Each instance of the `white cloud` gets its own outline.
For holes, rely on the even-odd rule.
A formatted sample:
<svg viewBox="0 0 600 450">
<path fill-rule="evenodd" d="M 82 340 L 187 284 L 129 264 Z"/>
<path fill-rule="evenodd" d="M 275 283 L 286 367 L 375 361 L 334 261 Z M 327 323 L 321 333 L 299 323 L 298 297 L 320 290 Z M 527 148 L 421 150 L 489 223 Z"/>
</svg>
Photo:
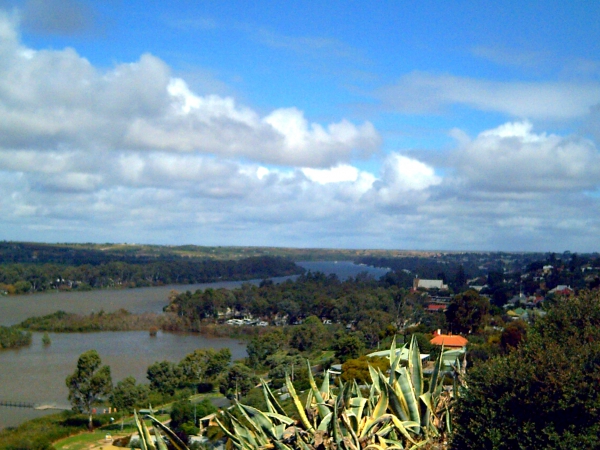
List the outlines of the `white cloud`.
<svg viewBox="0 0 600 450">
<path fill-rule="evenodd" d="M 482 132 L 472 141 L 462 144 L 457 153 L 455 163 L 458 176 L 470 186 L 484 191 L 507 192 L 544 192 L 587 189 L 592 189 L 598 186 L 600 177 L 600 153 L 592 141 L 574 136 L 564 137 L 553 134 L 534 134 L 532 124 L 528 122 L 506 123 L 494 129 Z"/>
<path fill-rule="evenodd" d="M 420 72 L 413 72 L 404 76 L 395 84 L 382 89 L 379 94 L 382 101 L 390 107 L 402 112 L 421 114 L 425 113 L 438 112 L 445 107 L 456 104 L 463 105 L 483 111 L 498 112 L 521 118 L 538 119 L 567 119 L 580 118 L 589 113 L 591 107 L 600 101 L 600 82 L 570 82 L 566 81 L 546 82 L 525 82 L 521 81 L 507 82 L 492 81 L 448 75 L 436 75 Z"/>
<path fill-rule="evenodd" d="M 7 148 L 72 148 L 92 150 L 105 149 L 192 152 L 229 157 L 240 157 L 272 164 L 308 167 L 327 167 L 348 161 L 352 158 L 371 154 L 378 149 L 381 139 L 371 123 L 356 125 L 344 120 L 327 125 L 309 123 L 302 112 L 294 108 L 278 109 L 263 117 L 249 107 L 237 105 L 233 98 L 214 95 L 198 96 L 191 91 L 184 80 L 172 77 L 169 66 L 151 54 L 142 55 L 139 61 L 117 65 L 112 70 L 100 71 L 72 49 L 35 51 L 20 44 L 13 22 L 0 13 L 0 146 Z"/>
<path fill-rule="evenodd" d="M 435 169 L 420 161 L 393 152 L 387 159 L 384 165 L 383 179 L 386 184 L 395 187 L 400 191 L 423 190 L 431 186 L 441 183 L 441 178 L 435 174 Z"/>
<path fill-rule="evenodd" d="M 359 175 L 359 170 L 355 167 L 347 165 L 343 165 L 328 169 L 316 169 L 306 168 L 302 169 L 303 174 L 312 181 L 322 184 L 345 182 L 353 182 L 357 180 Z"/>
<path fill-rule="evenodd" d="M 457 139 L 457 149 L 437 154 L 435 164 L 421 158 L 414 149 L 409 155 L 402 149 L 384 156 L 377 152 L 381 138 L 371 123 L 354 124 L 342 119 L 329 124 L 312 123 L 297 107 L 281 108 L 262 114 L 228 96 L 196 94 L 183 79 L 174 78 L 168 65 L 153 55 L 142 55 L 137 62 L 117 65 L 109 70 L 99 70 L 74 50 L 35 50 L 21 45 L 16 27 L 5 17 L 0 17 L 0 205 L 3 239 L 33 240 L 127 241 L 169 243 L 323 246 L 464 249 L 591 249 L 600 231 L 600 205 L 594 193 L 599 191 L 600 163 L 597 146 L 585 138 L 538 132 L 528 121 L 510 122 L 472 137 L 457 128 L 450 133 Z M 572 107 L 563 98 L 571 84 L 503 84 L 453 77 L 414 76 L 402 80 L 407 92 L 394 91 L 389 101 L 406 109 L 426 111 L 455 103 L 517 115 L 533 111 L 532 118 L 545 117 L 540 106 L 547 99 L 548 117 L 575 117 L 596 99 L 596 85 L 587 85 L 574 90 Z M 381 158 L 379 167 L 367 172 L 357 158 L 374 154 Z"/>
</svg>

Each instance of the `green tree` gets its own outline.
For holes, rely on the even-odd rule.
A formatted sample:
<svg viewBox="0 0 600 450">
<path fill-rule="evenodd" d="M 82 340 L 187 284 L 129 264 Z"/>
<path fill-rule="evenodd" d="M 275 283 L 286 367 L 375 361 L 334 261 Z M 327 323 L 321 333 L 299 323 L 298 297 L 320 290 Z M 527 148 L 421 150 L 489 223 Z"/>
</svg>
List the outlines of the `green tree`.
<svg viewBox="0 0 600 450">
<path fill-rule="evenodd" d="M 185 379 L 182 369 L 179 365 L 169 361 L 164 361 L 160 362 L 157 362 L 147 368 L 147 377 L 150 382 L 150 388 L 164 395 L 173 396 L 176 390 L 180 388 L 183 384 Z"/>
<path fill-rule="evenodd" d="M 368 366 L 370 365 L 377 370 L 378 368 L 385 374 L 390 368 L 389 358 L 381 357 L 373 357 L 369 358 L 366 356 L 362 356 L 356 359 L 351 359 L 345 362 L 342 366 L 342 373 L 341 377 L 344 382 L 355 380 L 358 384 L 370 383 L 372 382 Z"/>
<path fill-rule="evenodd" d="M 550 448 L 555 449 L 598 448 L 598 436 L 600 432 L 600 333 L 600 293 L 583 293 L 576 298 L 559 301 L 547 314 L 532 325 L 518 347 L 504 356 L 491 359 L 476 366 L 468 373 L 467 386 L 461 393 L 455 414 L 455 428 L 452 444 L 453 449 L 481 449 Z"/>
<path fill-rule="evenodd" d="M 459 292 L 466 287 L 468 279 L 467 275 L 465 272 L 463 265 L 461 264 L 458 268 L 452 283 L 452 288 L 453 288 L 455 292 Z"/>
<path fill-rule="evenodd" d="M 187 442 L 190 435 L 194 435 L 199 432 L 198 421 L 202 418 L 217 411 L 217 408 L 211 403 L 209 399 L 205 399 L 197 404 L 192 403 L 189 399 L 182 399 L 173 403 L 170 414 L 171 421 L 169 425 L 172 430 L 178 435 L 183 442 Z"/>
<path fill-rule="evenodd" d="M 349 334 L 343 333 L 336 338 L 332 345 L 332 348 L 335 352 L 335 356 L 343 363 L 349 359 L 358 358 L 365 350 L 364 337 L 363 339 L 362 333 L 355 333 Z"/>
<path fill-rule="evenodd" d="M 488 299 L 479 295 L 477 291 L 471 289 L 455 296 L 449 306 L 446 312 L 446 316 L 448 323 L 451 327 L 453 332 L 464 333 L 478 332 L 485 324 L 490 306 Z"/>
<path fill-rule="evenodd" d="M 301 386 L 307 382 L 308 382 L 308 369 L 306 366 L 306 360 L 299 355 L 287 355 L 277 354 L 268 358 L 267 363 L 271 366 L 271 370 L 269 370 L 269 377 L 271 380 L 271 386 L 277 389 L 284 385 L 285 385 L 285 373 L 289 375 L 295 386 L 300 386 L 299 389 L 305 389 Z"/>
<path fill-rule="evenodd" d="M 121 415 L 122 420 L 125 414 L 131 414 L 134 408 L 144 407 L 148 406 L 148 385 L 137 385 L 134 377 L 130 376 L 118 382 L 112 391 L 110 398 L 110 403 Z"/>
<path fill-rule="evenodd" d="M 360 319 L 355 327 L 362 333 L 368 345 L 372 347 L 376 346 L 380 340 L 391 334 L 392 336 L 395 332 L 395 327 L 388 327 L 394 323 L 394 316 L 386 312 L 373 309 L 369 309 L 360 312 Z"/>
<path fill-rule="evenodd" d="M 310 351 L 324 346 L 326 339 L 327 331 L 319 318 L 315 316 L 310 316 L 300 325 L 293 328 L 290 342 L 290 346 L 300 351 Z"/>
<path fill-rule="evenodd" d="M 178 435 L 183 442 L 188 442 L 188 435 L 193 435 L 198 433 L 196 418 L 194 412 L 194 407 L 189 399 L 182 399 L 173 403 L 170 414 L 171 421 L 169 425 L 172 430 Z"/>
<path fill-rule="evenodd" d="M 259 383 L 259 378 L 245 365 L 237 363 L 230 367 L 228 371 L 222 376 L 219 385 L 219 389 L 221 393 L 229 398 L 235 398 L 237 394 L 238 399 L 245 395 L 255 386 Z"/>
<path fill-rule="evenodd" d="M 198 349 L 191 353 L 185 356 L 179 364 L 183 376 L 187 383 L 197 386 L 202 383 L 207 383 L 212 381 L 222 373 L 227 367 L 231 360 L 231 352 L 227 347 L 218 351 L 211 349 Z"/>
<path fill-rule="evenodd" d="M 248 363 L 250 367 L 257 368 L 263 366 L 267 358 L 268 357 L 274 354 L 278 351 L 285 345 L 286 339 L 280 328 L 278 328 L 273 331 L 265 334 L 253 337 L 248 344 L 247 348 L 248 358 Z"/>
<path fill-rule="evenodd" d="M 88 414 L 89 420 L 89 429 L 93 429 L 92 422 L 92 408 L 94 404 L 105 397 L 111 392 L 112 386 L 112 381 L 110 367 L 106 365 L 102 365 L 101 359 L 96 350 L 90 350 L 80 355 L 75 372 L 66 378 L 66 385 L 69 391 L 68 398 L 74 410 L 83 413 Z"/>
</svg>

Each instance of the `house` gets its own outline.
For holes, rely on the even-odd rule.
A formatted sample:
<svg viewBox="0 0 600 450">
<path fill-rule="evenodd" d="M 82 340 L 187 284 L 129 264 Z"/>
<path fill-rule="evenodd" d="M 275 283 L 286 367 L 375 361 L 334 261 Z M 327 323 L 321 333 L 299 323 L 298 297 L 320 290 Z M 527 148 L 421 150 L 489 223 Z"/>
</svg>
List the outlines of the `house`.
<svg viewBox="0 0 600 450">
<path fill-rule="evenodd" d="M 572 288 L 570 286 L 566 285 L 559 285 L 552 289 L 547 293 L 551 294 L 570 295 L 574 292 Z"/>
<path fill-rule="evenodd" d="M 485 285 L 468 285 L 469 289 L 472 289 L 478 292 L 479 292 L 487 286 Z"/>
<path fill-rule="evenodd" d="M 441 334 L 439 330 L 438 330 L 430 341 L 432 345 L 444 346 L 444 348 L 449 349 L 464 349 L 468 343 L 467 339 L 461 336 L 457 335 L 447 335 Z"/>
<path fill-rule="evenodd" d="M 507 311 L 507 315 L 513 320 L 517 320 L 521 319 L 524 320 L 528 320 L 529 316 L 527 312 L 527 311 L 522 308 L 519 307 L 514 310 L 511 310 Z"/>
<path fill-rule="evenodd" d="M 468 343 L 467 339 L 458 335 L 442 335 L 439 329 L 438 331 L 434 333 L 434 337 L 429 341 L 432 345 L 443 346 L 444 350 L 442 357 L 442 370 L 446 371 L 451 369 L 458 359 L 460 360 L 466 352 L 466 346 Z"/>
<path fill-rule="evenodd" d="M 447 308 L 447 305 L 443 304 L 428 304 L 427 307 L 426 311 L 429 312 L 445 312 Z"/>
<path fill-rule="evenodd" d="M 448 286 L 442 282 L 444 280 L 432 280 L 415 278 L 413 282 L 413 288 L 415 289 L 422 288 L 427 290 L 432 289 L 447 290 Z"/>
</svg>

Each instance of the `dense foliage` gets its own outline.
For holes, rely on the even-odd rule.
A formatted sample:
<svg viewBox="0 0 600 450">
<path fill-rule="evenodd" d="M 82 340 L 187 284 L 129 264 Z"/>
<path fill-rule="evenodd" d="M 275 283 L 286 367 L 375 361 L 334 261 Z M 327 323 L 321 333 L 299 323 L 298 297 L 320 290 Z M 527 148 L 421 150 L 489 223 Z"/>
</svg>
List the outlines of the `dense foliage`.
<svg viewBox="0 0 600 450">
<path fill-rule="evenodd" d="M 31 344 L 31 332 L 21 330 L 19 327 L 10 327 L 0 326 L 0 349 L 12 348 L 24 346 Z"/>
<path fill-rule="evenodd" d="M 235 260 L 218 260 L 191 258 L 174 255 L 164 255 L 150 256 L 134 254 L 106 253 L 99 250 L 75 250 L 70 247 L 56 247 L 36 246 L 31 249 L 24 244 L 9 244 L 0 242 L 0 290 L 9 294 L 19 294 L 57 289 L 63 290 L 78 289 L 153 286 L 172 284 L 185 284 L 202 283 L 226 280 L 247 280 L 289 275 L 301 273 L 302 269 L 288 259 L 268 256 L 254 257 Z"/>
<path fill-rule="evenodd" d="M 137 384 L 135 378 L 131 376 L 129 376 L 118 382 L 113 388 L 109 398 L 111 406 L 113 406 L 123 417 L 123 414 L 131 414 L 135 408 L 146 408 L 148 405 L 148 386 L 144 384 Z"/>
<path fill-rule="evenodd" d="M 21 328 L 33 331 L 74 332 L 107 331 L 121 331 L 148 330 L 153 327 L 171 329 L 183 327 L 181 319 L 173 315 L 148 313 L 140 314 L 134 314 L 122 309 L 117 311 L 108 313 L 101 311 L 87 315 L 58 311 L 48 315 L 29 318 L 19 324 Z"/>
<path fill-rule="evenodd" d="M 74 411 L 87 414 L 89 418 L 89 428 L 92 429 L 92 412 L 94 404 L 103 399 L 109 396 L 112 390 L 112 380 L 110 367 L 103 364 L 96 350 L 90 350 L 81 354 L 77 362 L 76 370 L 66 378 L 66 385 L 69 391 L 69 399 Z"/>
<path fill-rule="evenodd" d="M 207 398 L 194 405 L 189 399 L 182 399 L 173 403 L 171 407 L 169 427 L 176 433 L 183 442 L 187 442 L 189 436 L 198 434 L 199 429 L 196 425 L 198 419 L 202 418 L 217 411 L 217 409 Z"/>
<path fill-rule="evenodd" d="M 600 381 L 600 294 L 596 293 L 582 293 L 579 297 L 557 301 L 545 317 L 537 320 L 529 329 L 516 349 L 504 356 L 494 358 L 475 367 L 468 375 L 468 386 L 458 404 L 452 448 L 459 449 L 553 448 L 557 449 L 598 448 L 598 436 L 600 432 L 600 392 L 598 388 Z"/>
<path fill-rule="evenodd" d="M 231 351 L 227 348 L 216 350 L 210 348 L 206 349 L 198 349 L 187 355 L 178 363 L 167 361 L 156 362 L 147 368 L 147 378 L 150 383 L 150 390 L 161 395 L 165 398 L 173 397 L 177 391 L 188 388 L 195 392 L 206 390 L 212 390 L 214 382 L 225 372 L 231 361 Z"/>
<path fill-rule="evenodd" d="M 473 290 L 469 290 L 455 296 L 450 303 L 447 309 L 446 314 L 447 321 L 453 332 L 460 333 L 470 334 L 474 332 L 478 332 L 484 325 L 490 308 L 490 303 L 488 299 L 479 295 L 477 291 Z"/>
<path fill-rule="evenodd" d="M 0 450 L 54 450 L 52 443 L 58 440 L 83 431 L 87 429 L 88 425 L 88 418 L 84 416 L 75 414 L 71 412 L 65 412 L 63 413 L 50 415 L 28 421 L 16 427 L 11 427 L 0 431 Z M 109 416 L 97 416 L 94 420 L 94 426 L 98 426 L 104 424 L 109 420 Z"/>
<path fill-rule="evenodd" d="M 320 321 L 328 321 L 335 323 L 353 324 L 356 329 L 362 332 L 368 346 L 376 344 L 381 339 L 380 332 L 395 321 L 401 299 L 398 288 L 394 286 L 385 286 L 367 275 L 360 275 L 341 282 L 336 276 L 310 272 L 301 276 L 295 281 L 289 280 L 283 283 L 277 284 L 267 282 L 257 286 L 246 284 L 238 289 L 199 290 L 194 293 L 186 292 L 175 297 L 167 310 L 196 323 L 205 319 L 215 319 L 221 314 L 229 313 L 237 316 L 252 315 L 256 317 L 269 317 L 276 323 L 279 317 L 285 324 L 299 323 L 314 315 Z M 320 327 L 315 326 L 314 319 L 309 324 L 294 331 L 293 346 L 302 351 L 313 345 L 315 337 L 311 335 L 313 331 L 318 335 Z"/>
</svg>

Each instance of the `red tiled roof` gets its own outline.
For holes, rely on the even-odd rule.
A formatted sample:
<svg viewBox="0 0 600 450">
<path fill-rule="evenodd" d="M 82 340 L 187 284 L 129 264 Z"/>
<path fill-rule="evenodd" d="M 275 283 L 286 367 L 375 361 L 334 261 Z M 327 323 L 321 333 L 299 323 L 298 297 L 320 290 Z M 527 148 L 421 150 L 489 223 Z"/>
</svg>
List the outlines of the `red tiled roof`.
<svg viewBox="0 0 600 450">
<path fill-rule="evenodd" d="M 462 347 L 468 344 L 468 340 L 461 336 L 457 335 L 438 335 L 429 341 L 432 345 L 443 345 L 446 347 Z"/>
<path fill-rule="evenodd" d="M 444 310 L 448 307 L 445 305 L 429 304 L 427 307 L 428 311 L 437 311 Z"/>
</svg>

